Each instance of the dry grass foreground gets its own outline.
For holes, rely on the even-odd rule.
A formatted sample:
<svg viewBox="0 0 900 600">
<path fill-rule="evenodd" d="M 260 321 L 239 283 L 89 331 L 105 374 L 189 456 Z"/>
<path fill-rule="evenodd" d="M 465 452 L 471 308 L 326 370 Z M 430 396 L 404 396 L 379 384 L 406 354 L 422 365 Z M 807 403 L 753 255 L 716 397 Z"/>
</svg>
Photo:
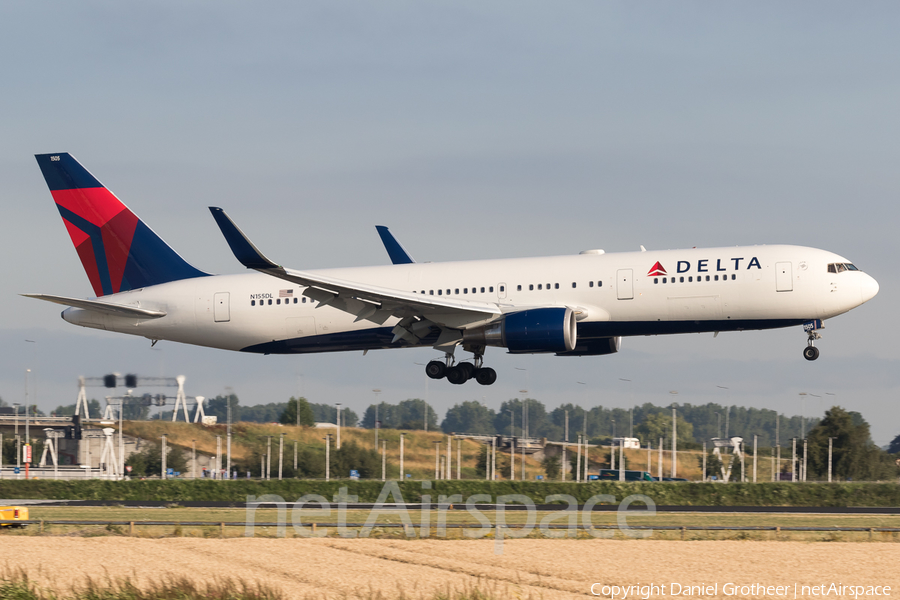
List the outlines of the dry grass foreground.
<svg viewBox="0 0 900 600">
<path fill-rule="evenodd" d="M 499 599 L 590 597 L 591 583 L 623 586 L 680 583 L 684 585 L 719 584 L 719 594 L 704 597 L 778 597 L 761 594 L 725 596 L 722 587 L 725 583 L 788 585 L 801 584 L 888 585 L 892 595 L 900 594 L 900 545 L 884 544 L 714 541 L 683 542 L 643 540 L 506 540 L 502 555 L 497 555 L 492 540 L 444 541 L 440 540 L 284 539 L 173 539 L 20 537 L 4 539 L 2 547 L 7 570 L 24 569 L 33 580 L 58 592 L 68 593 L 74 583 L 88 578 L 127 578 L 140 587 L 167 577 L 185 577 L 199 582 L 232 577 L 249 583 L 264 582 L 291 598 L 429 599 L 477 589 Z M 674 597 L 668 594 L 653 594 L 653 598 Z"/>
</svg>

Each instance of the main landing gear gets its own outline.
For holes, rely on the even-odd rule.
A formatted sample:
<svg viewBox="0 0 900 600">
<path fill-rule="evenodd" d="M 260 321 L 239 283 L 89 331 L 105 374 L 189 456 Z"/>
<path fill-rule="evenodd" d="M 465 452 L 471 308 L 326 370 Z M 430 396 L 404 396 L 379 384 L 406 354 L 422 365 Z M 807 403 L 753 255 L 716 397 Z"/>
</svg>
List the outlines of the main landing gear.
<svg viewBox="0 0 900 600">
<path fill-rule="evenodd" d="M 497 375 L 494 369 L 482 366 L 482 355 L 476 354 L 474 360 L 474 364 L 469 362 L 462 362 L 454 364 L 453 354 L 447 353 L 444 361 L 433 360 L 428 363 L 425 368 L 426 375 L 432 379 L 441 379 L 446 377 L 449 382 L 456 385 L 460 385 L 473 378 L 481 385 L 491 385 L 496 381 Z"/>
</svg>

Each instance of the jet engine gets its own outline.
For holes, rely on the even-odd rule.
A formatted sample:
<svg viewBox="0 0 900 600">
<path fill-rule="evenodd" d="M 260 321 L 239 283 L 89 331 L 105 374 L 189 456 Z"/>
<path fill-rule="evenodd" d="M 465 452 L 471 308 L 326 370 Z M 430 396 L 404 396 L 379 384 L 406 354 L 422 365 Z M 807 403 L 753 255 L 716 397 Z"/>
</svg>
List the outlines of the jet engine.
<svg viewBox="0 0 900 600">
<path fill-rule="evenodd" d="M 577 330 L 575 312 L 569 307 L 551 307 L 526 310 L 505 315 L 498 321 L 486 326 L 463 331 L 463 343 L 505 347 L 513 354 L 526 353 L 565 353 L 576 349 Z"/>
</svg>

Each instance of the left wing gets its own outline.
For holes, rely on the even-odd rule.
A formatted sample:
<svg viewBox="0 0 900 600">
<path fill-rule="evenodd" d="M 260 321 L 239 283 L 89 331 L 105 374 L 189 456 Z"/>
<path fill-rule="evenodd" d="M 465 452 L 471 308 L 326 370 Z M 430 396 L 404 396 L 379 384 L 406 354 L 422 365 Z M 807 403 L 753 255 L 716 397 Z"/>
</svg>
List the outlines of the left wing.
<svg viewBox="0 0 900 600">
<path fill-rule="evenodd" d="M 236 258 L 246 267 L 306 287 L 302 294 L 318 302 L 318 307 L 327 305 L 354 315 L 358 321 L 363 319 L 382 324 L 390 317 L 398 317 L 402 321 L 394 328 L 395 340 L 425 337 L 432 324 L 451 329 L 465 329 L 492 321 L 503 313 L 496 303 L 428 296 L 395 289 L 349 281 L 308 272 L 287 269 L 273 262 L 263 255 L 221 208 L 210 207 L 211 212 Z"/>
</svg>

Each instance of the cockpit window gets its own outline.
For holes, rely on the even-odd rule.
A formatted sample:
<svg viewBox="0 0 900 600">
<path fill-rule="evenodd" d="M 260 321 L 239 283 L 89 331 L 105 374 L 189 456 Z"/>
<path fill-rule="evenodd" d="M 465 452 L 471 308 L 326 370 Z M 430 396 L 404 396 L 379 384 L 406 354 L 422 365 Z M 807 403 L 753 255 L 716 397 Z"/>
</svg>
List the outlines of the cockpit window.
<svg viewBox="0 0 900 600">
<path fill-rule="evenodd" d="M 854 265 L 850 263 L 829 263 L 827 270 L 830 273 L 839 273 L 845 271 L 858 271 L 858 268 Z"/>
</svg>

